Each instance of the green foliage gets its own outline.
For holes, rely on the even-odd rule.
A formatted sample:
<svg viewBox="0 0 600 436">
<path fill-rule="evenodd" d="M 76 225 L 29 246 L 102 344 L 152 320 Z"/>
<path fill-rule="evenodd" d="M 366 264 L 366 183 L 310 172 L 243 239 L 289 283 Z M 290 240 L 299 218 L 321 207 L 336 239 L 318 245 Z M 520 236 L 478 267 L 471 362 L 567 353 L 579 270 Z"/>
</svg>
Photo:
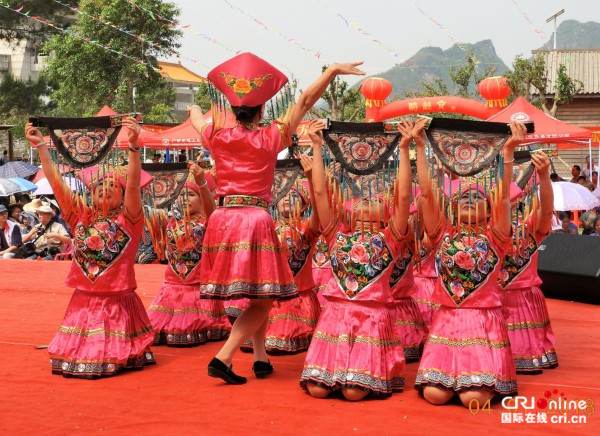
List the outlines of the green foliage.
<svg viewBox="0 0 600 436">
<path fill-rule="evenodd" d="M 350 87 L 348 83 L 338 76 L 330 83 L 322 98 L 327 102 L 328 108 L 312 108 L 313 114 L 323 118 L 328 117 L 333 120 L 342 121 L 364 121 L 366 110 L 362 96 L 359 89 Z M 324 66 L 323 71 L 328 67 Z"/>
<path fill-rule="evenodd" d="M 199 86 L 197 91 L 194 96 L 194 104 L 198 105 L 201 109 L 203 113 L 209 110 L 211 106 L 211 101 L 210 96 L 208 90 L 209 88 L 207 83 L 201 83 Z"/>
<path fill-rule="evenodd" d="M 511 89 L 511 93 L 510 100 L 514 100 L 516 97 L 521 96 L 543 110 L 548 115 L 555 116 L 559 105 L 570 102 L 576 94 L 582 90 L 583 84 L 579 81 L 568 76 L 565 65 L 559 65 L 556 78 L 553 89 L 548 89 L 548 85 L 547 68 L 545 64 L 543 53 L 539 53 L 531 59 L 525 59 L 518 55 L 513 62 L 512 69 L 504 74 Z M 551 100 L 552 106 L 548 107 L 548 100 Z M 534 95 L 540 98 L 534 98 Z M 552 97 L 548 96 L 552 93 Z"/>
<path fill-rule="evenodd" d="M 42 77 L 37 81 L 28 80 L 24 81 L 15 78 L 11 75 L 6 75 L 0 83 L 0 117 L 2 124 L 15 125 L 13 132 L 16 137 L 24 137 L 24 126 L 29 116 L 47 111 L 50 107 L 44 102 L 43 97 L 49 95 L 51 90 L 48 85 L 47 81 Z"/>
<path fill-rule="evenodd" d="M 46 64 L 46 72 L 50 80 L 61 85 L 51 94 L 51 99 L 57 106 L 56 114 L 64 116 L 93 116 L 103 105 L 108 104 L 118 112 L 138 111 L 160 119 L 168 118 L 163 109 L 154 107 L 157 101 L 169 106 L 174 102 L 175 92 L 156 69 L 156 60 L 158 56 L 171 54 L 179 45 L 177 41 L 181 33 L 173 28 L 167 20 L 153 19 L 130 4 L 119 0 L 81 0 L 80 9 L 90 15 L 112 23 L 119 28 L 124 28 L 154 43 L 144 42 L 96 21 L 85 15 L 78 15 L 77 22 L 70 28 L 73 32 L 135 58 L 141 58 L 151 66 L 138 63 L 82 40 L 70 33 L 54 35 L 43 48 L 51 55 Z M 173 3 L 160 0 L 137 0 L 136 3 L 172 21 L 176 19 L 179 11 Z"/>
<path fill-rule="evenodd" d="M 36 48 L 47 39 L 49 35 L 56 31 L 52 28 L 36 23 L 32 20 L 9 10 L 5 8 L 0 8 L 0 40 L 4 40 L 10 42 L 15 42 L 23 39 L 27 39 L 33 43 L 33 47 Z M 30 0 L 14 1 L 2 0 L 2 2 L 13 9 L 18 9 L 22 7 L 22 13 L 32 12 L 28 15 L 38 15 L 55 24 L 59 25 L 64 25 L 68 23 L 67 15 L 72 14 L 69 9 L 56 3 L 51 0 Z M 79 0 L 69 0 L 68 3 L 77 8 Z"/>
</svg>

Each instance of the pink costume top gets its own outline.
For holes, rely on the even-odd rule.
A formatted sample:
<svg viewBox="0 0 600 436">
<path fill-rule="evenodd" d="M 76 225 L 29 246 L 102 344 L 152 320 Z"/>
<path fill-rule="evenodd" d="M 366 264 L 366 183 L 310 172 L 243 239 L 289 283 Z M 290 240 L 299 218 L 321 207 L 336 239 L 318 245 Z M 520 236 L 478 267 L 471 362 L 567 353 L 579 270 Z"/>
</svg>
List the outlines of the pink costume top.
<svg viewBox="0 0 600 436">
<path fill-rule="evenodd" d="M 499 275 L 498 282 L 501 288 L 505 290 L 511 290 L 529 288 L 542 285 L 542 281 L 537 273 L 538 259 L 538 247 L 545 236 L 530 231 L 531 225 L 525 226 L 525 239 L 523 236 L 523 226 L 515 226 L 513 222 L 513 235 L 512 244 L 510 244 Z"/>
<path fill-rule="evenodd" d="M 287 125 L 276 121 L 268 127 L 251 130 L 241 124 L 231 128 L 223 128 L 212 135 L 212 125 L 205 124 L 202 135 L 204 145 L 210 150 L 214 158 L 217 175 L 217 183 L 216 196 L 221 197 L 231 195 L 242 195 L 258 197 L 269 203 L 272 203 L 272 189 L 275 167 L 278 153 L 284 148 Z"/>
<path fill-rule="evenodd" d="M 445 232 L 438 231 L 439 235 L 431 238 L 438 246 L 436 257 L 439 273 L 434 293 L 434 300 L 444 306 L 454 308 L 489 308 L 502 306 L 499 292 L 498 279 L 503 257 L 510 239 L 502 237 L 492 226 L 472 230 L 470 238 L 466 227 L 462 227 L 460 234 L 448 228 Z"/>
<path fill-rule="evenodd" d="M 61 207 L 69 212 L 65 215 L 73 231 L 73 259 L 72 266 L 66 281 L 66 285 L 83 291 L 109 293 L 133 290 L 137 287 L 134 270 L 135 255 L 137 251 L 144 224 L 143 216 L 141 212 L 136 222 L 132 222 L 126 215 L 125 209 L 116 215 L 101 219 L 93 220 L 86 225 L 79 214 L 72 210 L 72 204 L 65 208 L 61 201 Z"/>
<path fill-rule="evenodd" d="M 165 271 L 164 282 L 179 284 L 196 284 L 200 282 L 200 270 L 199 266 L 202 252 L 202 245 L 206 228 L 203 220 L 199 217 L 191 217 L 188 229 L 191 231 L 191 238 L 187 238 L 185 221 L 181 220 L 169 219 L 166 230 L 166 245 L 165 249 L 168 266 Z"/>
<path fill-rule="evenodd" d="M 404 250 L 406 245 L 407 235 L 402 236 L 395 228 L 392 221 L 381 231 L 371 232 L 367 229 L 362 232 L 358 230 L 351 234 L 348 227 L 334 219 L 323 234 L 330 247 L 330 259 L 333 275 L 323 295 L 330 300 L 335 300 L 382 303 L 387 304 L 392 303 L 394 299 L 390 287 L 390 281 L 395 258 Z"/>
<path fill-rule="evenodd" d="M 286 258 L 294 276 L 294 280 L 299 292 L 311 290 L 315 288 L 315 283 L 313 279 L 311 261 L 316 245 L 317 239 L 319 235 L 314 233 L 310 228 L 309 224 L 309 220 L 304 220 L 301 225 L 300 231 L 292 231 L 288 225 L 284 226 L 283 231 L 286 237 L 282 237 L 282 226 L 277 225 L 277 232 L 282 240 L 282 245 L 286 251 Z"/>
</svg>

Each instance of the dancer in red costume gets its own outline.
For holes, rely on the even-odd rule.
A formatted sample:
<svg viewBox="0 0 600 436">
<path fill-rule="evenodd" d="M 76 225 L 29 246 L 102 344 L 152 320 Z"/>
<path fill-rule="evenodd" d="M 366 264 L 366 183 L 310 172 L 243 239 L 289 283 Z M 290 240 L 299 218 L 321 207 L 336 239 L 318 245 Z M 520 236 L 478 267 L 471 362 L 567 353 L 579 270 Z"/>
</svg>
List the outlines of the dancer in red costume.
<svg viewBox="0 0 600 436">
<path fill-rule="evenodd" d="M 501 306 L 500 290 L 497 282 L 503 258 L 507 251 L 511 232 L 510 188 L 513 171 L 514 149 L 525 137 L 526 127 L 520 123 L 510 123 L 512 135 L 503 146 L 503 178 L 496 188 L 492 199 L 487 199 L 481 185 L 469 185 L 459 191 L 458 202 L 450 204 L 458 217 L 457 229 L 447 222 L 432 188 L 425 153 L 425 133 L 414 137 L 417 144 L 417 169 L 423 207 L 430 212 L 423 215 L 423 223 L 428 236 L 437 249 L 439 276 L 435 291 L 435 298 L 441 305 L 434 319 L 422 356 L 415 384 L 429 402 L 437 405 L 446 404 L 456 392 L 467 408 L 472 400 L 483 405 L 497 393 L 501 395 L 513 395 L 517 392 L 516 374 Z M 489 209 L 492 218 L 486 213 Z"/>
<path fill-rule="evenodd" d="M 156 363 L 149 347 L 153 341 L 152 327 L 142 303 L 135 291 L 136 287 L 134 260 L 143 227 L 140 178 L 141 166 L 137 139 L 141 128 L 133 118 L 124 118 L 123 125 L 128 132 L 129 148 L 128 165 L 126 169 L 114 168 L 102 177 L 97 168 L 91 166 L 82 172 L 82 176 L 92 195 L 92 206 L 87 206 L 85 200 L 73 193 L 63 180 L 52 161 L 42 134 L 29 123 L 26 127 L 26 136 L 32 146 L 37 149 L 43 168 L 66 220 L 74 231 L 74 249 L 72 266 L 65 284 L 75 289 L 58 332 L 48 347 L 53 373 L 80 378 L 94 378 L 113 375 L 123 369 L 133 368 L 140 369 L 145 365 Z"/>
<path fill-rule="evenodd" d="M 499 277 L 499 282 L 502 289 L 503 310 L 506 320 L 511 347 L 517 373 L 532 374 L 539 374 L 545 369 L 555 368 L 559 363 L 554 346 L 555 341 L 544 297 L 539 287 L 542 282 L 537 273 L 538 249 L 541 242 L 550 231 L 553 211 L 553 192 L 549 175 L 550 160 L 544 153 L 534 153 L 531 159 L 537 173 L 539 182 L 540 202 L 539 211 L 535 210 L 528 219 L 513 224 L 513 244 L 506 256 Z"/>
<path fill-rule="evenodd" d="M 291 134 L 311 107 L 315 104 L 332 80 L 339 74 L 365 74 L 356 68 L 361 63 L 334 65 L 330 66 L 317 81 L 307 88 L 285 117 L 264 128 L 258 126 L 266 104 L 289 80 L 278 70 L 263 60 L 248 52 L 235 57 L 213 69 L 208 75 L 208 79 L 229 101 L 238 122 L 234 128 L 224 128 L 217 111 L 213 111 L 213 125 L 207 125 L 197 105 L 190 110 L 192 124 L 200 134 L 206 147 L 211 151 L 216 167 L 218 208 L 210 217 L 205 235 L 201 265 L 201 294 L 203 298 L 226 299 L 249 298 L 250 304 L 237 319 L 228 340 L 209 365 L 208 374 L 232 384 L 243 384 L 247 380 L 233 372 L 231 363 L 235 352 L 250 336 L 254 339 L 254 372 L 257 377 L 264 377 L 273 371 L 264 346 L 269 312 L 275 300 L 284 300 L 297 297 L 297 290 L 268 209 L 273 197 L 271 193 L 277 154 L 291 142 Z"/>
<path fill-rule="evenodd" d="M 155 330 L 155 345 L 164 344 L 171 346 L 191 346 L 224 339 L 229 333 L 229 324 L 226 318 L 222 301 L 198 299 L 198 286 L 200 278 L 200 263 L 207 220 L 215 209 L 214 201 L 211 195 L 205 175 L 204 170 L 194 163 L 188 163 L 192 180 L 187 181 L 178 199 L 183 216 L 178 219 L 173 218 L 160 220 L 151 215 L 149 221 L 153 238 L 166 242 L 164 249 L 168 263 L 166 268 L 164 281 L 148 310 L 148 315 Z"/>
<path fill-rule="evenodd" d="M 413 125 L 406 121 L 399 127 L 402 137 L 399 144 L 400 156 L 394 207 L 390 222 L 385 224 L 386 205 L 377 199 L 364 199 L 355 210 L 351 224 L 347 225 L 345 205 L 335 198 L 332 205 L 328 197 L 322 152 L 321 122 L 308 129 L 314 146 L 313 177 L 315 200 L 325 239 L 329 243 L 333 276 L 324 293 L 327 300 L 307 354 L 300 383 L 313 397 L 324 398 L 333 390 L 341 390 L 345 398 L 352 401 L 360 400 L 370 393 L 375 396 L 386 397 L 404 388 L 403 370 L 405 362 L 401 344 L 396 334 L 390 309 L 394 301 L 390 283 L 395 257 L 404 251 L 409 238 L 409 214 L 411 178 L 409 148 Z"/>
</svg>

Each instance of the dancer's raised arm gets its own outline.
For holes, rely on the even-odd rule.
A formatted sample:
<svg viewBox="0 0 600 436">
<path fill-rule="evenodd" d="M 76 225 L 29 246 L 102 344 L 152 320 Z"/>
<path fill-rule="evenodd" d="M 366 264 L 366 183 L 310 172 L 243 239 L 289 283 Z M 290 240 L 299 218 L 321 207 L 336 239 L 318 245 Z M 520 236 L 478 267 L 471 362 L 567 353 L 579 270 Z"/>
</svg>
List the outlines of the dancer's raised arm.
<svg viewBox="0 0 600 436">
<path fill-rule="evenodd" d="M 410 195 L 411 181 L 412 177 L 410 163 L 409 147 L 412 141 L 412 132 L 415 127 L 414 123 L 404 120 L 399 127 L 402 137 L 398 145 L 399 151 L 399 165 L 398 176 L 396 180 L 396 196 L 394 199 L 394 206 L 392 218 L 393 224 L 397 231 L 402 235 L 406 234 L 408 222 L 410 206 Z"/>
<path fill-rule="evenodd" d="M 334 64 L 328 67 L 317 80 L 304 90 L 296 103 L 292 108 L 290 113 L 289 124 L 290 130 L 294 132 L 306 114 L 322 96 L 331 82 L 337 75 L 365 75 L 365 73 L 357 68 L 364 62 L 353 62 L 355 63 L 338 64 Z"/>
<path fill-rule="evenodd" d="M 312 176 L 315 210 L 317 211 L 321 225 L 321 229 L 327 228 L 330 224 L 334 216 L 333 208 L 329 201 L 327 191 L 327 185 L 325 169 L 323 161 L 323 142 L 322 129 L 325 127 L 323 122 L 316 120 L 312 120 L 308 126 L 308 133 L 312 141 L 313 155 Z"/>
<path fill-rule="evenodd" d="M 414 140 L 416 144 L 417 166 L 417 174 L 420 191 L 420 204 L 422 208 L 427 213 L 423 213 L 423 222 L 425 230 L 429 235 L 433 235 L 442 218 L 441 213 L 437 199 L 433 191 L 431 179 L 428 168 L 425 147 L 426 142 L 425 127 L 428 121 L 423 118 L 418 120 L 412 134 Z"/>
<path fill-rule="evenodd" d="M 501 197 L 498 204 L 492 204 L 492 208 L 501 208 L 492 215 L 497 216 L 497 220 L 494 224 L 498 232 L 505 237 L 509 237 L 511 233 L 511 215 L 510 192 L 510 186 L 512 182 L 514 157 L 514 149 L 524 140 L 527 130 L 524 123 L 510 122 L 511 136 L 503 147 L 503 176 L 501 182 L 502 186 L 501 193 Z"/>
<path fill-rule="evenodd" d="M 554 199 L 552 186 L 549 174 L 550 160 L 548 156 L 541 152 L 532 154 L 531 159 L 538 175 L 540 196 L 540 207 L 538 212 L 537 229 L 532 229 L 540 235 L 545 235 L 550 232 L 552 224 L 553 209 Z"/>
<path fill-rule="evenodd" d="M 123 118 L 123 127 L 127 132 L 129 144 L 129 152 L 127 170 L 127 178 L 123 203 L 129 219 L 135 222 L 142 217 L 141 189 L 140 185 L 141 171 L 141 167 L 140 148 L 138 144 L 138 139 L 141 128 L 135 119 L 130 117 Z"/>
</svg>

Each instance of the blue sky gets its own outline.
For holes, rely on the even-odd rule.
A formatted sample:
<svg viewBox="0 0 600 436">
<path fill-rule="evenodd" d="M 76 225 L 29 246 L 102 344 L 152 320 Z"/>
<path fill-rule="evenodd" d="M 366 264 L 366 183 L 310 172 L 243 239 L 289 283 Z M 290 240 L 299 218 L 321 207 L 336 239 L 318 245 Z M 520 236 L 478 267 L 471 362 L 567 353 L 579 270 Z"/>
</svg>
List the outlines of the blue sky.
<svg viewBox="0 0 600 436">
<path fill-rule="evenodd" d="M 173 0 L 182 10 L 180 23 L 191 26 L 184 33 L 180 51 L 182 64 L 202 75 L 206 75 L 208 69 L 233 56 L 236 50 L 251 51 L 279 68 L 286 74 L 298 79 L 300 87 L 306 87 L 320 72 L 320 67 L 325 63 L 365 60 L 364 69 L 369 75 L 382 72 L 410 57 L 421 47 L 431 45 L 448 49 L 455 41 L 472 43 L 485 39 L 492 40 L 500 57 L 509 65 L 516 54 L 528 55 L 550 38 L 554 26 L 545 19 L 564 7 L 565 12 L 558 20 L 574 19 L 584 22 L 592 20 L 600 22 L 600 0 L 497 0 L 493 1 L 458 0 L 454 1 L 432 0 L 406 1 L 358 0 L 226 0 L 231 4 L 240 8 L 253 18 L 233 9 L 223 0 Z M 367 36 L 354 29 L 358 26 L 373 36 Z M 213 42 L 192 33 L 206 33 Z M 255 22 L 254 17 L 266 25 L 268 30 Z"/>
</svg>

